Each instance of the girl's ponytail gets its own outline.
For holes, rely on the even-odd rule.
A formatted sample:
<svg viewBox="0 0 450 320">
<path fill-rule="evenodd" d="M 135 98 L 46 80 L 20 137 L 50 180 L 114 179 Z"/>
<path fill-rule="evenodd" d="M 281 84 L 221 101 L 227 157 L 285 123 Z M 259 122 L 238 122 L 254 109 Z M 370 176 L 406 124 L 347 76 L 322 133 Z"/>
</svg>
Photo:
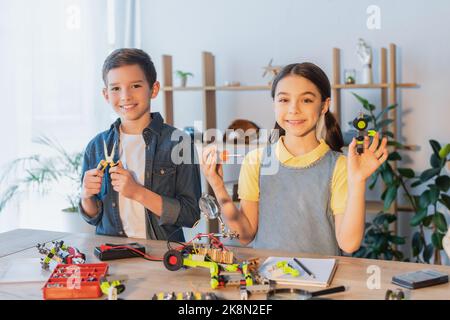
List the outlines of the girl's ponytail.
<svg viewBox="0 0 450 320">
<path fill-rule="evenodd" d="M 342 148 L 344 144 L 342 133 L 339 125 L 336 119 L 333 114 L 329 111 L 328 110 L 325 114 L 325 120 L 326 132 L 325 141 L 329 146 L 332 150 L 340 152 L 342 152 Z"/>
</svg>

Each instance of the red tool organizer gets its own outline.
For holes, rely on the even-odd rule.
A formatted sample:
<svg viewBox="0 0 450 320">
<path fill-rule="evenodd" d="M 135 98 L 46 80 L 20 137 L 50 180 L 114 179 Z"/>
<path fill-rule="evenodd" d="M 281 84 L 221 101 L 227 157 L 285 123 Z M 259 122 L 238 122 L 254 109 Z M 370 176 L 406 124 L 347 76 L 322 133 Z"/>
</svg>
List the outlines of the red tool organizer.
<svg viewBox="0 0 450 320">
<path fill-rule="evenodd" d="M 44 299 L 75 299 L 98 298 L 102 296 L 102 292 L 100 286 L 100 281 L 102 277 L 106 276 L 108 269 L 108 263 L 98 263 L 96 264 L 59 264 L 53 271 L 50 277 L 43 288 L 43 293 Z"/>
</svg>

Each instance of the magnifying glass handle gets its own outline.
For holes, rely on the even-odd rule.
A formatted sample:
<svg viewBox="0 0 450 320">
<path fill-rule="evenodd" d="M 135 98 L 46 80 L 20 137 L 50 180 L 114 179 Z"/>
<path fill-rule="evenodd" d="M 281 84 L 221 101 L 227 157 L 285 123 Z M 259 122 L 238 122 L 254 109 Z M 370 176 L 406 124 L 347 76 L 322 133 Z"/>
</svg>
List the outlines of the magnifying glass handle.
<svg viewBox="0 0 450 320">
<path fill-rule="evenodd" d="M 313 297 L 330 294 L 346 291 L 346 286 L 340 286 L 332 288 L 317 291 L 313 292 L 311 292 L 311 297 Z"/>
</svg>

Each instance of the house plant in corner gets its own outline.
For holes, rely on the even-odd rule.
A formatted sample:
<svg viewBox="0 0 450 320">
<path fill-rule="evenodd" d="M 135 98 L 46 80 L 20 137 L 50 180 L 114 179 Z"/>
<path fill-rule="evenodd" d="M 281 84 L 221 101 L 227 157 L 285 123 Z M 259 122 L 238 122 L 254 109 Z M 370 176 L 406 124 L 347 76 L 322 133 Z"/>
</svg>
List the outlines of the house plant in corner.
<svg viewBox="0 0 450 320">
<path fill-rule="evenodd" d="M 415 214 L 410 218 L 410 225 L 417 228 L 411 240 L 412 254 L 415 262 L 428 263 L 434 255 L 434 264 L 441 264 L 441 252 L 443 248 L 442 242 L 448 229 L 446 219 L 442 211 L 450 209 L 450 197 L 447 193 L 450 188 L 450 178 L 445 172 L 445 165 L 450 159 L 450 143 L 442 147 L 436 140 L 429 140 L 432 151 L 430 158 L 431 168 L 427 169 L 417 176 L 411 168 L 395 168 L 389 163 L 402 160 L 401 154 L 396 151 L 390 152 L 388 159 L 371 177 L 369 188 L 373 189 L 378 179 L 381 178 L 385 186 L 381 199 L 383 200 L 384 208 L 371 223 L 367 223 L 363 246 L 353 255 L 359 257 L 404 260 L 402 252 L 396 250 L 394 245 L 405 244 L 405 238 L 393 235 L 388 225 L 398 218 L 387 211 L 397 196 L 398 189 L 402 189 Z M 398 151 L 404 149 L 403 145 L 393 139 L 393 133 L 383 128 L 391 123 L 392 119 L 382 119 L 385 113 L 396 108 L 396 105 L 389 106 L 378 114 L 374 114 L 375 107 L 365 99 L 355 94 L 354 95 L 369 113 L 368 120 L 376 131 L 381 131 L 383 135 L 388 136 L 388 145 L 397 147 Z M 428 184 L 420 195 L 413 195 L 412 189 Z M 426 230 L 431 232 L 431 241 L 427 241 Z"/>
<path fill-rule="evenodd" d="M 405 260 L 403 253 L 397 249 L 397 245 L 401 245 L 405 244 L 405 238 L 394 234 L 390 225 L 397 220 L 397 216 L 389 211 L 391 205 L 397 194 L 397 190 L 401 185 L 398 174 L 396 174 L 391 163 L 399 160 L 399 153 L 395 151 L 390 153 L 387 161 L 380 166 L 372 175 L 369 181 L 369 189 L 373 189 L 379 179 L 383 180 L 385 187 L 380 199 L 383 201 L 383 208 L 371 222 L 367 222 L 365 226 L 365 233 L 363 243 L 358 251 L 353 254 L 353 256 L 373 259 L 396 260 L 402 261 Z M 399 150 L 404 146 L 394 139 L 394 134 L 387 129 L 388 125 L 394 120 L 385 118 L 388 111 L 396 109 L 397 105 L 390 105 L 375 115 L 376 107 L 367 100 L 353 92 L 353 94 L 369 114 L 365 116 L 369 124 L 369 129 L 375 130 L 388 138 L 388 146 L 396 146 Z"/>
<path fill-rule="evenodd" d="M 19 200 L 28 194 L 33 193 L 43 196 L 51 194 L 58 194 L 65 199 L 67 206 L 61 210 L 62 217 L 58 217 L 58 221 L 61 221 L 61 230 L 71 232 L 93 232 L 93 227 L 87 224 L 80 216 L 78 212 L 78 205 L 80 197 L 81 187 L 81 180 L 82 153 L 69 153 L 56 141 L 45 136 L 41 136 L 35 142 L 44 146 L 54 156 L 48 156 L 41 154 L 35 154 L 25 157 L 16 159 L 10 162 L 4 169 L 1 175 L 0 180 L 1 185 L 5 186 L 4 190 L 0 195 L 0 212 L 4 209 L 6 205 L 14 199 Z"/>
</svg>

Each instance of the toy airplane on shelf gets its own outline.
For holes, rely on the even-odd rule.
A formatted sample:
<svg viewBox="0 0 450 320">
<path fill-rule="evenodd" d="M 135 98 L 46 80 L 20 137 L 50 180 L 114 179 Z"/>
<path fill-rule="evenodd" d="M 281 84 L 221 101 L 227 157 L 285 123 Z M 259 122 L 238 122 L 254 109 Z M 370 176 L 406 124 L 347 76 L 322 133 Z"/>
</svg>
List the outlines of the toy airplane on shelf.
<svg viewBox="0 0 450 320">
<path fill-rule="evenodd" d="M 284 66 L 272 66 L 273 59 L 271 59 L 267 66 L 263 67 L 264 71 L 262 77 L 265 77 L 268 73 L 272 74 L 272 78 L 271 80 L 280 72 L 283 67 Z"/>
</svg>

